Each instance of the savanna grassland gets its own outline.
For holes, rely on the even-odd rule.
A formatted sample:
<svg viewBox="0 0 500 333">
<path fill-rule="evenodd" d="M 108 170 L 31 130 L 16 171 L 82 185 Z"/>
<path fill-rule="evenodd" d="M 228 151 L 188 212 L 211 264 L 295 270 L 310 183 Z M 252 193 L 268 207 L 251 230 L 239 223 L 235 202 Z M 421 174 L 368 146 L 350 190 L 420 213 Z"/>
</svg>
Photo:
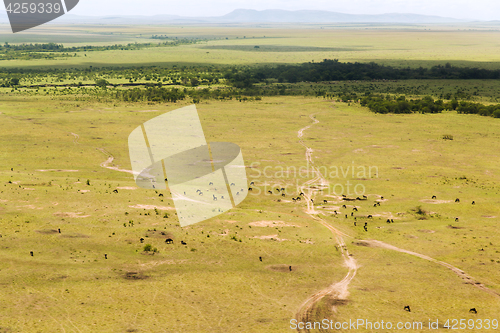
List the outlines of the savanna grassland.
<svg viewBox="0 0 500 333">
<path fill-rule="evenodd" d="M 443 65 L 500 70 L 498 27 L 492 26 L 237 26 L 233 27 L 169 26 L 48 26 L 13 35 L 2 26 L 1 39 L 14 47 L 23 43 L 59 43 L 65 51 L 28 51 L 43 55 L 34 59 L 21 50 L 0 50 L 12 60 L 0 60 L 0 133 L 2 145 L 0 152 L 0 332 L 291 332 L 291 319 L 348 321 L 423 322 L 423 328 L 409 331 L 426 332 L 428 320 L 437 321 L 442 332 L 447 319 L 473 320 L 477 332 L 479 320 L 500 320 L 500 238 L 498 234 L 500 178 L 500 119 L 452 110 L 452 102 L 492 104 L 499 102 L 498 80 L 437 79 L 282 82 L 272 77 L 246 82 L 235 77 L 261 65 L 292 64 L 333 59 L 343 62 L 371 62 L 403 69 Z M 132 130 L 153 117 L 195 103 L 208 141 L 232 142 L 241 146 L 252 191 L 241 205 L 212 219 L 182 229 L 179 225 L 170 192 L 138 189 L 131 173 L 127 139 Z M 359 100 L 374 95 L 390 100 L 430 98 L 443 101 L 440 112 L 374 113 Z M 331 290 L 315 302 L 306 303 L 317 291 Z M 116 45 L 134 49 L 90 49 Z M 381 331 L 360 327 L 359 332 Z"/>
</svg>

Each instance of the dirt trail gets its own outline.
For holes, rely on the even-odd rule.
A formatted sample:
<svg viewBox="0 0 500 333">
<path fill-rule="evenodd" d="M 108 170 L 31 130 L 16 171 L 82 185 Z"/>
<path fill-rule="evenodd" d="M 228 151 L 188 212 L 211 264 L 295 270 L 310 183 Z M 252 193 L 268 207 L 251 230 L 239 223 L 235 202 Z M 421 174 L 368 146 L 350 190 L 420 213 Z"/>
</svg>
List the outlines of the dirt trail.
<svg viewBox="0 0 500 333">
<path fill-rule="evenodd" d="M 376 240 L 362 240 L 357 243 L 363 243 L 369 246 L 374 247 L 382 248 L 396 251 L 408 254 L 427 260 L 445 267 L 451 270 L 467 283 L 473 285 L 483 291 L 495 296 L 500 297 L 500 294 L 488 288 L 483 284 L 479 282 L 470 276 L 460 269 L 449 264 L 445 262 L 437 260 L 428 256 L 411 251 L 402 249 L 392 245 Z"/>
<path fill-rule="evenodd" d="M 321 224 L 331 231 L 335 237 L 337 245 L 340 249 L 344 261 L 344 265 L 348 268 L 348 272 L 344 278 L 340 281 L 332 284 L 326 288 L 315 293 L 303 302 L 296 314 L 296 319 L 300 322 L 312 321 L 311 315 L 315 305 L 325 296 L 329 296 L 339 300 L 346 300 L 349 294 L 348 287 L 350 283 L 357 273 L 358 265 L 355 259 L 351 257 L 345 245 L 343 236 L 348 236 L 332 226 L 318 216 L 318 212 L 315 209 L 313 200 L 316 194 L 320 189 L 328 186 L 328 182 L 314 164 L 312 157 L 314 151 L 311 147 L 306 146 L 302 139 L 305 130 L 320 122 L 312 115 L 309 116 L 314 123 L 307 126 L 298 131 L 299 143 L 307 149 L 305 154 L 308 170 L 312 171 L 314 178 L 306 182 L 299 187 L 300 193 L 304 193 L 304 197 L 307 203 L 307 208 L 306 213 Z M 296 329 L 300 332 L 302 330 Z"/>
<path fill-rule="evenodd" d="M 104 162 L 100 164 L 101 167 L 116 171 L 130 173 L 130 174 L 134 174 L 135 173 L 131 170 L 123 169 L 116 167 L 109 166 L 113 161 L 114 160 L 114 156 L 102 148 L 95 148 L 100 151 L 104 154 L 108 156 L 108 159 Z"/>
</svg>

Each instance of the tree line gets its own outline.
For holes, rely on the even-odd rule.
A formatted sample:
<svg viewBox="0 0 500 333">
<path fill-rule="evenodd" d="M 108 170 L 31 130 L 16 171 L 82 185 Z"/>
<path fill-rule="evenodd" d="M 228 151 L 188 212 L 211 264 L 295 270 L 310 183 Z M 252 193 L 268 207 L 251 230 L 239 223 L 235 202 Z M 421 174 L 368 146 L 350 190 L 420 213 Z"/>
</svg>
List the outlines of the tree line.
<svg viewBox="0 0 500 333">
<path fill-rule="evenodd" d="M 349 81 L 356 80 L 362 81 L 371 80 L 398 80 L 421 79 L 460 79 L 464 80 L 473 79 L 500 79 L 500 70 L 494 70 L 453 66 L 448 63 L 444 65 L 439 65 L 428 68 L 418 67 L 420 68 L 396 68 L 391 66 L 381 65 L 373 62 L 369 63 L 361 63 L 339 62 L 338 59 L 325 59 L 320 63 L 310 62 L 297 65 L 283 65 L 271 66 L 251 67 L 239 69 L 234 68 L 225 74 L 226 79 L 230 80 L 236 87 L 249 87 L 256 83 L 262 82 L 272 79 L 282 82 L 294 83 L 299 82 Z"/>
<path fill-rule="evenodd" d="M 391 113 L 398 114 L 421 113 L 438 113 L 447 110 L 455 110 L 459 113 L 466 114 L 477 114 L 483 116 L 488 116 L 500 118 L 500 104 L 492 105 L 485 105 L 480 103 L 452 100 L 448 102 L 441 100 L 435 100 L 429 96 L 419 99 L 408 99 L 404 96 L 394 97 L 389 95 L 385 96 L 379 95 L 370 95 L 359 99 L 361 105 L 369 108 L 372 112 L 384 114 Z M 350 101 L 358 97 L 353 95 L 340 98 L 344 101 Z M 349 100 L 344 99 L 349 98 Z"/>
</svg>

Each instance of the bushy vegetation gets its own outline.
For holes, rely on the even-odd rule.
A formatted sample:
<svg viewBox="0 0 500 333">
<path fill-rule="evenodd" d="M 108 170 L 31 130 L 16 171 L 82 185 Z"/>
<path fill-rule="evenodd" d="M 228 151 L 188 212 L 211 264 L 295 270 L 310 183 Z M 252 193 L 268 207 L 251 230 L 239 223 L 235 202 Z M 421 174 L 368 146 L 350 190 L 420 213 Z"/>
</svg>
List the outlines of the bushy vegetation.
<svg viewBox="0 0 500 333">
<path fill-rule="evenodd" d="M 405 96 L 394 97 L 389 95 L 385 96 L 377 95 L 370 95 L 360 99 L 360 104 L 367 107 L 372 111 L 376 113 L 380 113 L 384 114 L 389 113 L 394 113 L 398 114 L 403 113 L 438 113 L 444 110 L 455 110 L 459 113 L 474 114 L 485 116 L 491 116 L 496 118 L 500 118 L 500 104 L 492 105 L 484 105 L 479 103 L 475 103 L 463 101 L 452 100 L 446 103 L 441 100 L 435 100 L 431 97 L 427 96 L 421 99 L 412 99 L 408 100 Z M 354 100 L 355 95 L 349 97 Z"/>
<path fill-rule="evenodd" d="M 242 87 L 247 87 L 254 83 L 260 82 L 270 79 L 275 79 L 279 82 L 288 82 L 290 83 L 301 82 L 344 81 L 349 80 L 397 80 L 420 79 L 500 79 L 500 70 L 492 70 L 473 68 L 455 67 L 448 63 L 444 65 L 439 65 L 428 68 L 418 67 L 420 68 L 398 68 L 377 64 L 373 62 L 369 63 L 344 63 L 340 62 L 336 59 L 325 59 L 321 62 L 317 63 L 311 62 L 298 65 L 290 65 L 266 66 L 255 68 L 248 68 L 238 71 L 234 70 L 227 73 L 225 77 L 231 81 L 237 86 Z"/>
</svg>

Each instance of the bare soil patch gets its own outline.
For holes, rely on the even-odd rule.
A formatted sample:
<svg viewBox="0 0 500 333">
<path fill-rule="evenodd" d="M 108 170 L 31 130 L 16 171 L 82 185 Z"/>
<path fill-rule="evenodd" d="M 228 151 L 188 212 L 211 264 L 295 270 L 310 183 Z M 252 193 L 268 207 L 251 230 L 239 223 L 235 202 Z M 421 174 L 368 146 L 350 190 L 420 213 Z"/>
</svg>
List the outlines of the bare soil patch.
<svg viewBox="0 0 500 333">
<path fill-rule="evenodd" d="M 138 205 L 130 206 L 128 207 L 132 208 L 141 209 L 145 209 L 154 210 L 155 208 L 159 210 L 172 210 L 176 209 L 172 207 L 160 206 L 151 205 L 137 204 Z"/>
<path fill-rule="evenodd" d="M 250 226 L 257 227 L 298 227 L 300 226 L 285 223 L 284 221 L 256 221 L 258 222 L 253 222 L 249 223 Z"/>
<path fill-rule="evenodd" d="M 444 200 L 428 199 L 421 199 L 420 202 L 432 204 L 438 204 L 451 203 L 454 201 L 452 200 Z"/>
<path fill-rule="evenodd" d="M 287 239 L 283 239 L 279 238 L 277 234 L 273 235 L 261 236 L 254 236 L 253 238 L 261 239 L 266 240 L 274 240 L 280 242 L 289 240 Z"/>
<path fill-rule="evenodd" d="M 92 216 L 90 215 L 80 215 L 84 213 L 81 212 L 57 212 L 52 215 L 60 217 L 80 218 L 84 218 Z"/>
</svg>

